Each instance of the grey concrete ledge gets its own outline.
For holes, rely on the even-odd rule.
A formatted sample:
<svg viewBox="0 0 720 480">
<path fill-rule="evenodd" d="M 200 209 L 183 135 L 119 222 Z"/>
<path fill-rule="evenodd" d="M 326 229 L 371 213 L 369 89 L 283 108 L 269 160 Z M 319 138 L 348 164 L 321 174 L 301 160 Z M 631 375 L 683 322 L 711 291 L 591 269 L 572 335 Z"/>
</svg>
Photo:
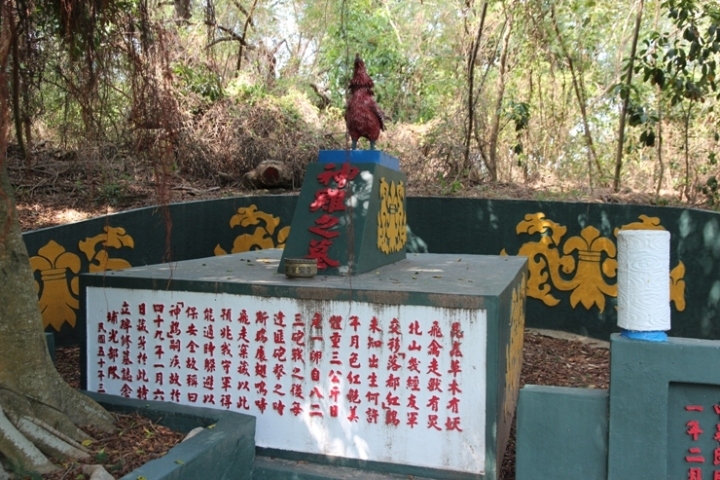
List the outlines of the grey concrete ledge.
<svg viewBox="0 0 720 480">
<path fill-rule="evenodd" d="M 582 343 L 592 348 L 606 349 L 610 349 L 610 342 L 597 339 L 590 337 L 558 330 L 554 330 L 537 328 L 528 328 L 527 330 L 529 333 L 551 338 Z"/>
<path fill-rule="evenodd" d="M 257 456 L 255 463 L 255 475 L 254 480 L 371 480 L 407 480 L 411 479 L 422 480 L 434 480 L 427 477 L 421 477 L 413 475 L 377 472 L 364 469 L 314 463 L 302 460 L 291 460 L 273 457 Z"/>
<path fill-rule="evenodd" d="M 256 452 L 255 473 L 254 480 L 378 480 L 382 479 L 393 480 L 397 479 L 438 480 L 482 480 L 492 478 L 487 473 L 479 474 L 401 464 L 363 460 L 280 450 L 278 449 L 257 447 Z"/>
</svg>

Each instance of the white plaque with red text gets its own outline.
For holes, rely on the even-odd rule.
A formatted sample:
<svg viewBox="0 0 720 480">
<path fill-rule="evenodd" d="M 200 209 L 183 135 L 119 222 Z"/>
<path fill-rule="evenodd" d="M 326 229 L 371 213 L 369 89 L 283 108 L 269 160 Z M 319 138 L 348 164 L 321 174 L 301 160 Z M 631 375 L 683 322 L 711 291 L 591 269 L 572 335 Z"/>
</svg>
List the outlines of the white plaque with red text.
<svg viewBox="0 0 720 480">
<path fill-rule="evenodd" d="M 327 301 L 229 294 L 90 287 L 86 288 L 87 347 L 87 390 L 115 395 L 230 410 L 256 416 L 256 446 L 269 448 L 482 474 L 486 464 L 486 375 L 487 321 L 486 310 L 404 305 L 386 305 L 345 301 Z"/>
</svg>

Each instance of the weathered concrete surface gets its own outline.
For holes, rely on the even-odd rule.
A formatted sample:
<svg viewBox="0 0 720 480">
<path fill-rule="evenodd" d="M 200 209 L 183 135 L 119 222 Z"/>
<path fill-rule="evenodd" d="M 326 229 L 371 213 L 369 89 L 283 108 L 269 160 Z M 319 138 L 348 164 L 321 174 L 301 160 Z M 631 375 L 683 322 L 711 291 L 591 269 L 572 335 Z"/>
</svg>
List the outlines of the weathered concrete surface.
<svg viewBox="0 0 720 480">
<path fill-rule="evenodd" d="M 320 276 L 308 279 L 290 279 L 276 272 L 282 251 L 277 249 L 271 249 L 167 264 L 155 265 L 82 276 L 84 284 L 90 286 L 111 285 L 116 288 L 171 290 L 185 289 L 199 292 L 245 294 L 265 297 L 288 296 L 302 300 L 349 300 L 392 305 L 425 305 L 443 308 L 458 308 L 479 309 L 484 308 L 482 297 L 499 296 L 515 278 L 519 268 L 524 268 L 527 259 L 520 257 L 464 255 L 412 254 L 406 259 L 365 274 L 353 276 Z"/>
<path fill-rule="evenodd" d="M 699 467 L 703 470 L 702 477 L 713 477 L 710 472 L 718 469 L 713 463 L 713 452 L 717 445 L 714 435 L 718 418 L 715 408 L 720 397 L 720 342 L 714 341 L 670 337 L 667 342 L 652 342 L 627 339 L 616 334 L 611 337 L 611 385 L 610 390 L 608 479 L 650 479 L 690 477 L 689 468 Z M 690 462 L 689 448 L 700 448 L 705 456 L 704 464 Z M 698 427 L 706 432 L 696 438 L 692 435 L 691 422 L 699 421 Z M 701 411 L 692 411 L 693 405 Z"/>
<path fill-rule="evenodd" d="M 533 328 L 526 329 L 531 333 L 532 333 L 551 338 L 552 338 L 583 343 L 593 348 L 610 349 L 610 342 L 572 333 L 556 330 Z"/>
<path fill-rule="evenodd" d="M 522 480 L 607 480 L 608 429 L 608 390 L 528 385 L 520 390 L 517 414 L 516 463 L 516 480 Z"/>
<path fill-rule="evenodd" d="M 382 480 L 407 480 L 411 478 L 422 480 L 429 477 L 422 477 L 397 474 L 373 472 L 366 470 L 328 465 L 323 465 L 306 462 L 258 456 L 255 460 L 254 480 Z"/>
</svg>

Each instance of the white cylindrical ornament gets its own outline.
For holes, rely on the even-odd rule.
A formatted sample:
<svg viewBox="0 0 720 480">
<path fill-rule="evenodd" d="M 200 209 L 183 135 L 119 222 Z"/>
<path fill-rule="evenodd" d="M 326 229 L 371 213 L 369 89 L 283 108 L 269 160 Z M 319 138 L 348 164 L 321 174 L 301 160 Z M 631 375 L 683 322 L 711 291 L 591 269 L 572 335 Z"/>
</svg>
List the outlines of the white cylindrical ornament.
<svg viewBox="0 0 720 480">
<path fill-rule="evenodd" d="M 662 230 L 623 230 L 618 233 L 618 274 L 617 278 L 618 294 L 618 326 L 626 330 L 640 332 L 663 332 L 671 329 L 670 290 L 669 268 L 670 264 L 670 232 Z"/>
</svg>

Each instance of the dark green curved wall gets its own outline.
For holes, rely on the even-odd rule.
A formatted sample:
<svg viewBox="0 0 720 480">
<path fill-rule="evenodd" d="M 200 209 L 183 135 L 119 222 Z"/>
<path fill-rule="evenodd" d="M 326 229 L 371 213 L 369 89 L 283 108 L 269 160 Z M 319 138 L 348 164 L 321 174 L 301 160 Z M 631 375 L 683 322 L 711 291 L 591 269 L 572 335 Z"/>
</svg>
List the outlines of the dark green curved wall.
<svg viewBox="0 0 720 480">
<path fill-rule="evenodd" d="M 529 257 L 530 275 L 528 283 L 527 326 L 556 329 L 607 339 L 616 330 L 615 247 L 617 228 L 662 228 L 671 232 L 672 336 L 720 339 L 720 215 L 709 211 L 629 205 L 415 197 L 407 199 L 408 252 L 507 255 L 524 254 Z M 25 239 L 38 284 L 41 305 L 48 331 L 56 331 L 58 344 L 74 343 L 78 337 L 74 314 L 78 300 L 76 286 L 78 273 L 205 257 L 244 250 L 284 246 L 298 197 L 283 195 L 232 198 L 170 205 L 165 208 L 146 208 L 27 233 Z"/>
</svg>

